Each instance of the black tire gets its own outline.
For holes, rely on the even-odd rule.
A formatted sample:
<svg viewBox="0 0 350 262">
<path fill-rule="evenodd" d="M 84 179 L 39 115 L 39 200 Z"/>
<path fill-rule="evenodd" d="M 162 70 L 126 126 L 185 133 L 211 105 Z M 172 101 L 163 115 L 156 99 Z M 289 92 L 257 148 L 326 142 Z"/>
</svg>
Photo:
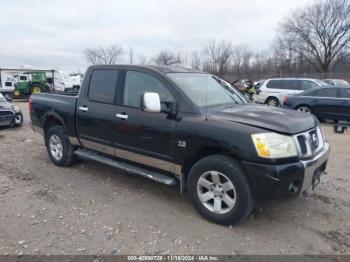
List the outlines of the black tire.
<svg viewBox="0 0 350 262">
<path fill-rule="evenodd" d="M 232 225 L 240 223 L 250 215 L 255 205 L 255 202 L 251 188 L 247 178 L 239 162 L 230 157 L 221 155 L 211 155 L 200 160 L 191 168 L 187 182 L 188 192 L 192 202 L 198 213 L 208 220 L 218 224 L 227 225 Z M 216 213 L 208 209 L 200 200 L 197 185 L 200 178 L 209 171 L 216 171 L 221 173 L 228 178 L 235 188 L 235 197 L 236 201 L 231 210 L 223 214 Z"/>
<path fill-rule="evenodd" d="M 295 109 L 300 112 L 308 113 L 312 113 L 312 112 L 309 106 L 305 105 L 300 105 L 295 108 Z"/>
<path fill-rule="evenodd" d="M 19 98 L 21 96 L 21 92 L 20 91 L 15 89 L 12 94 L 12 97 Z"/>
<path fill-rule="evenodd" d="M 22 113 L 18 113 L 20 114 L 16 114 L 14 122 L 14 127 L 21 127 L 23 123 L 23 117 Z"/>
<path fill-rule="evenodd" d="M 43 87 L 39 85 L 35 85 L 31 87 L 31 94 L 36 93 L 42 93 L 43 91 Z"/>
<path fill-rule="evenodd" d="M 270 97 L 265 101 L 265 105 L 266 104 L 270 106 L 279 106 L 280 104 L 278 99 L 274 97 Z"/>
<path fill-rule="evenodd" d="M 75 149 L 70 143 L 67 135 L 63 127 L 61 126 L 54 126 L 50 127 L 46 134 L 45 139 L 46 148 L 50 158 L 53 163 L 58 166 L 68 166 L 72 164 L 76 159 L 76 156 L 73 154 Z M 62 145 L 62 157 L 59 159 L 56 158 L 51 151 L 50 146 L 50 140 L 52 136 L 56 136 L 59 138 Z"/>
</svg>

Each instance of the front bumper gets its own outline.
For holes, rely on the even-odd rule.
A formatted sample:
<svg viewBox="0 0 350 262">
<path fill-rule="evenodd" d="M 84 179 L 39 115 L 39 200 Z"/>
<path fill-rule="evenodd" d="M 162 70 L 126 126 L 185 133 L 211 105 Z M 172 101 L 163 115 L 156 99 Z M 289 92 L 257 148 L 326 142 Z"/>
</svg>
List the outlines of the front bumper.
<svg viewBox="0 0 350 262">
<path fill-rule="evenodd" d="M 15 114 L 11 115 L 1 116 L 0 114 L 0 126 L 8 126 L 13 124 L 15 118 Z"/>
<path fill-rule="evenodd" d="M 330 148 L 329 144 L 325 142 L 325 144 L 318 154 L 311 159 L 298 161 L 298 162 L 280 165 L 268 165 L 245 162 L 243 164 L 247 172 L 257 200 L 266 200 L 278 197 L 294 197 L 300 195 L 300 193 L 313 191 L 318 184 L 320 176 L 324 174 L 329 156 Z"/>
<path fill-rule="evenodd" d="M 265 102 L 267 98 L 263 93 L 259 93 L 261 94 L 256 94 L 252 97 L 258 102 L 256 103 L 263 103 L 261 104 L 265 103 Z"/>
</svg>

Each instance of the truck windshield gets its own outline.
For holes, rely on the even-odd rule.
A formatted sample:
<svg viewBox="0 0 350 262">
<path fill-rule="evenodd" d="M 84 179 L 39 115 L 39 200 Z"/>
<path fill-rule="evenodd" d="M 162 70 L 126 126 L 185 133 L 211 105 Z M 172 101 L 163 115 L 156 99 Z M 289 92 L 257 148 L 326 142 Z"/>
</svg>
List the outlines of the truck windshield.
<svg viewBox="0 0 350 262">
<path fill-rule="evenodd" d="M 232 90 L 230 90 L 222 85 L 209 74 L 195 73 L 169 73 L 168 75 L 180 88 L 191 101 L 199 108 L 210 107 L 233 106 L 239 104 L 244 104 L 243 100 Z"/>
</svg>

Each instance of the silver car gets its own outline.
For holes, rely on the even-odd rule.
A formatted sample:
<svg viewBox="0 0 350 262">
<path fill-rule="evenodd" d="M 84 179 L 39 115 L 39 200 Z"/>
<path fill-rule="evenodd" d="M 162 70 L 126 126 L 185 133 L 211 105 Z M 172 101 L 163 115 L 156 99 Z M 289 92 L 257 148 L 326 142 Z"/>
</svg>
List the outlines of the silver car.
<svg viewBox="0 0 350 262">
<path fill-rule="evenodd" d="M 323 81 L 330 85 L 334 86 L 345 87 L 350 87 L 349 83 L 346 81 L 342 79 L 324 79 Z"/>
<path fill-rule="evenodd" d="M 320 88 L 328 85 L 327 84 L 317 79 L 297 78 L 277 78 L 275 79 L 268 79 L 259 89 L 256 94 L 255 98 L 258 103 L 262 103 L 273 106 L 277 106 L 281 104 L 285 96 L 291 95 L 295 95 L 311 89 Z"/>
</svg>

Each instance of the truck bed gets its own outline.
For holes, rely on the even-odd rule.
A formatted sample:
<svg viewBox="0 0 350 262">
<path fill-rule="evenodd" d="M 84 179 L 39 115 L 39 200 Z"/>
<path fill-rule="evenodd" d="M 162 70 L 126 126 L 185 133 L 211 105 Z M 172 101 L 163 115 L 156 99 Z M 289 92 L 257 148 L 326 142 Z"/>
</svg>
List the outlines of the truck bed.
<svg viewBox="0 0 350 262">
<path fill-rule="evenodd" d="M 46 118 L 54 115 L 60 119 L 62 123 L 66 128 L 68 136 L 76 137 L 75 118 L 75 111 L 76 105 L 78 98 L 77 93 L 65 92 L 67 93 L 48 93 L 32 94 L 30 98 L 31 107 L 32 107 L 30 114 L 31 114 L 32 124 L 35 127 L 43 129 L 44 122 Z"/>
<path fill-rule="evenodd" d="M 63 92 L 61 91 L 54 91 L 50 93 L 52 94 L 60 95 L 73 96 L 78 96 L 78 94 L 79 92 L 75 90 L 68 90 Z"/>
</svg>

